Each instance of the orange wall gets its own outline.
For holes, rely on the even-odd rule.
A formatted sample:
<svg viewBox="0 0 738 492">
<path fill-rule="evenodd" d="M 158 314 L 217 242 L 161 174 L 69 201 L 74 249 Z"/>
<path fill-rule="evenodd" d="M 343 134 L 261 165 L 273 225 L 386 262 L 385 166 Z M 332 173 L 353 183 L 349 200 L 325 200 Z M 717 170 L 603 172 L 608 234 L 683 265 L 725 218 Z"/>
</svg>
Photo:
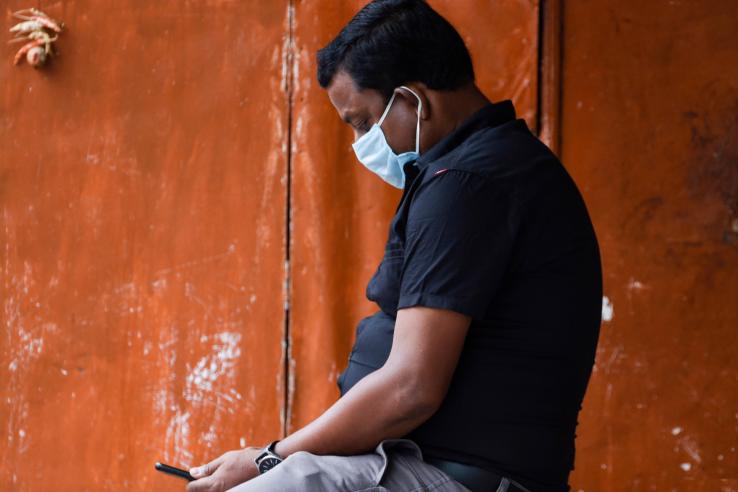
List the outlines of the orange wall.
<svg viewBox="0 0 738 492">
<path fill-rule="evenodd" d="M 346 364 L 357 321 L 376 308 L 364 298 L 364 288 L 379 260 L 399 191 L 387 187 L 356 162 L 350 148 L 351 137 L 315 80 L 315 54 L 365 2 L 305 0 L 202 2 L 120 0 L 112 3 L 67 0 L 40 7 L 69 26 L 59 41 L 60 56 L 42 71 L 10 64 L 16 45 L 6 45 L 0 69 L 0 348 L 0 481 L 2 490 L 121 490 L 182 490 L 182 482 L 152 471 L 157 459 L 187 467 L 242 445 L 259 445 L 306 425 L 337 399 L 336 377 Z M 582 189 L 600 239 L 611 318 L 604 322 L 596 367 L 582 413 L 572 490 L 737 490 L 735 332 L 738 325 L 738 143 L 735 2 L 620 1 L 567 2 L 562 13 L 556 0 L 543 2 L 545 25 L 540 26 L 538 1 L 430 0 L 459 30 L 472 51 L 480 87 L 493 100 L 512 97 L 521 116 L 560 143 L 564 163 Z M 29 5 L 8 0 L 0 26 L 3 33 L 12 25 L 11 12 Z M 560 21 L 563 37 L 547 36 L 539 58 L 539 33 L 554 33 Z M 539 97 L 539 64 L 545 71 Z"/>
<path fill-rule="evenodd" d="M 239 444 L 262 443 L 281 431 L 284 403 L 284 270 L 288 103 L 284 83 L 287 1 L 221 3 L 120 0 L 104 3 L 90 0 L 57 2 L 45 10 L 69 26 L 58 42 L 60 56 L 44 71 L 10 64 L 17 45 L 3 45 L 0 72 L 0 358 L 0 491 L 182 490 L 181 481 L 153 471 L 156 460 L 189 466 Z M 9 11 L 29 6 L 25 1 L 3 3 L 0 32 L 6 33 L 12 20 Z"/>
<path fill-rule="evenodd" d="M 738 491 L 738 354 L 735 347 L 738 328 L 738 68 L 738 2 L 710 0 L 701 2 L 622 0 L 615 5 L 601 0 L 593 2 L 567 2 L 564 11 L 562 130 L 562 157 L 581 187 L 599 236 L 604 268 L 604 291 L 613 313 L 603 322 L 596 366 L 580 419 L 576 470 L 572 478 L 573 490 L 598 491 Z"/>
</svg>

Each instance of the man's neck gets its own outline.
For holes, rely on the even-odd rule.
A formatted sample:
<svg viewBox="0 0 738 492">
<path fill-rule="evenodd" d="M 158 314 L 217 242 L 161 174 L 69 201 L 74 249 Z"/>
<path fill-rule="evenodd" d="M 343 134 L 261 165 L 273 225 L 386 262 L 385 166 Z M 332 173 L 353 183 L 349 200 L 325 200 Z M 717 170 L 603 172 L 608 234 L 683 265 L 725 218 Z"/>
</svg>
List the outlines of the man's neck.
<svg viewBox="0 0 738 492">
<path fill-rule="evenodd" d="M 449 121 L 453 123 L 452 129 L 450 127 L 449 133 L 458 127 L 462 123 L 482 108 L 491 102 L 478 88 L 475 84 L 470 84 L 470 86 L 460 89 L 453 104 L 449 108 L 450 116 Z"/>
<path fill-rule="evenodd" d="M 436 101 L 436 104 L 441 103 L 441 109 L 443 116 L 444 125 L 436 134 L 433 144 L 452 132 L 475 113 L 491 102 L 478 88 L 474 83 L 468 85 L 453 91 L 450 91 L 443 94 L 443 101 Z"/>
</svg>

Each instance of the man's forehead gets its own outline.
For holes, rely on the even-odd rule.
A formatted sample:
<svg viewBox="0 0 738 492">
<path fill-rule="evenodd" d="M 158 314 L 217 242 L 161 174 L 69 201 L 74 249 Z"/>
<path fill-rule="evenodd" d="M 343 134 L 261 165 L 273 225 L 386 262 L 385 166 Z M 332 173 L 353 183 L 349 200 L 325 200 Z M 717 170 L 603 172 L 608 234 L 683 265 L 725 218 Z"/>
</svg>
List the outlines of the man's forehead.
<svg viewBox="0 0 738 492">
<path fill-rule="evenodd" d="M 356 86 L 352 79 L 343 72 L 338 72 L 328 87 L 328 94 L 331 101 L 336 108 L 341 113 L 347 110 L 351 109 L 359 103 L 361 98 Z"/>
<path fill-rule="evenodd" d="M 350 76 L 343 71 L 339 71 L 335 76 L 328 88 L 328 92 L 329 98 L 343 120 L 347 122 L 354 116 L 367 111 L 374 102 L 373 91 L 360 90 Z"/>
</svg>

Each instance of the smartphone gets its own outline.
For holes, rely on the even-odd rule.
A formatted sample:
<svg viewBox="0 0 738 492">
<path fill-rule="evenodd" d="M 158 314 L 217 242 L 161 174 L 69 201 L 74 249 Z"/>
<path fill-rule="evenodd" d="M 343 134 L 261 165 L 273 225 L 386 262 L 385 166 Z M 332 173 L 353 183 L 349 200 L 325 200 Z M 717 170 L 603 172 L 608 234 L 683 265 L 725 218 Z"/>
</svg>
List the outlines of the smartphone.
<svg viewBox="0 0 738 492">
<path fill-rule="evenodd" d="M 195 479 L 188 471 L 158 462 L 155 462 L 155 469 L 162 472 L 180 477 L 188 480 L 189 481 L 194 481 Z"/>
</svg>

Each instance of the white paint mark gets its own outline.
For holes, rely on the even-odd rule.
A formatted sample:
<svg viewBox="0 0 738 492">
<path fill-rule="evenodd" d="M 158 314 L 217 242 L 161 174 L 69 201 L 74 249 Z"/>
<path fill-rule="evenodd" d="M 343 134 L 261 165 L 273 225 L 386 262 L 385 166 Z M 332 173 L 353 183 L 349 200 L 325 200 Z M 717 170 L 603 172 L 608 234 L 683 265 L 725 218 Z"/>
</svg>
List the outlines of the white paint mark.
<svg viewBox="0 0 738 492">
<path fill-rule="evenodd" d="M 204 394 L 213 391 L 215 382 L 222 376 L 233 377 L 234 373 L 235 362 L 241 355 L 239 344 L 241 339 L 241 334 L 236 332 L 223 332 L 214 336 L 213 352 L 201 358 L 193 368 L 188 367 L 189 373 L 186 378 L 185 398 L 194 402 L 202 402 Z M 201 343 L 206 343 L 211 337 L 204 336 L 200 338 Z"/>
<path fill-rule="evenodd" d="M 637 280 L 631 277 L 626 287 L 630 290 L 638 290 L 647 289 L 648 287 L 644 284 Z"/>
<path fill-rule="evenodd" d="M 603 370 L 606 372 L 610 372 L 613 366 L 618 363 L 622 360 L 627 358 L 627 354 L 624 353 L 624 348 L 621 344 L 613 348 L 612 351 L 607 359 L 603 361 L 601 365 Z M 605 353 L 603 350 L 603 355 Z"/>
<path fill-rule="evenodd" d="M 217 438 L 218 437 L 215 431 L 215 425 L 211 424 L 208 429 L 206 433 L 202 435 L 202 440 L 204 440 L 208 448 L 211 448 L 213 443 Z"/>
<path fill-rule="evenodd" d="M 54 323 L 49 322 L 43 324 L 42 327 L 45 332 L 54 332 L 58 331 L 58 326 Z"/>
<path fill-rule="evenodd" d="M 691 470 L 691 463 L 687 462 L 680 464 L 680 468 L 684 471 L 687 472 Z"/>
<path fill-rule="evenodd" d="M 18 362 L 17 359 L 15 359 L 11 361 L 8 367 L 8 368 L 11 372 L 15 372 L 16 371 L 18 366 Z"/>
<path fill-rule="evenodd" d="M 698 444 L 695 440 L 688 436 L 685 436 L 679 439 L 679 444 L 686 454 L 687 453 L 691 458 L 694 462 L 700 463 L 702 461 Z"/>
<path fill-rule="evenodd" d="M 171 419 L 168 425 L 165 436 L 167 445 L 167 448 L 176 450 L 177 461 L 187 466 L 193 455 L 187 450 L 189 447 L 189 439 L 190 427 L 189 420 L 192 415 L 188 412 L 183 412 L 178 408 L 176 412 Z M 184 455 L 184 459 L 178 455 Z"/>
<path fill-rule="evenodd" d="M 154 290 L 158 293 L 159 292 L 167 287 L 167 281 L 164 277 L 152 282 L 151 281 L 151 285 Z"/>
<path fill-rule="evenodd" d="M 135 294 L 136 289 L 136 285 L 132 282 L 128 282 L 117 287 L 113 290 L 115 294 L 122 294 L 124 293 Z"/>
<path fill-rule="evenodd" d="M 612 304 L 610 300 L 607 296 L 603 296 L 602 313 L 602 320 L 607 322 L 612 321 L 614 313 L 614 309 Z"/>
<path fill-rule="evenodd" d="M 241 448 L 245 448 L 246 446 L 246 441 L 244 437 L 240 437 L 239 442 L 239 444 Z"/>
<path fill-rule="evenodd" d="M 678 427 L 674 427 L 671 431 L 672 435 L 676 436 L 680 434 L 682 431 L 683 430 L 682 427 L 676 426 Z"/>
<path fill-rule="evenodd" d="M 65 376 L 69 375 L 68 374 L 68 371 L 66 369 L 62 368 L 60 368 L 60 372 Z"/>
</svg>

